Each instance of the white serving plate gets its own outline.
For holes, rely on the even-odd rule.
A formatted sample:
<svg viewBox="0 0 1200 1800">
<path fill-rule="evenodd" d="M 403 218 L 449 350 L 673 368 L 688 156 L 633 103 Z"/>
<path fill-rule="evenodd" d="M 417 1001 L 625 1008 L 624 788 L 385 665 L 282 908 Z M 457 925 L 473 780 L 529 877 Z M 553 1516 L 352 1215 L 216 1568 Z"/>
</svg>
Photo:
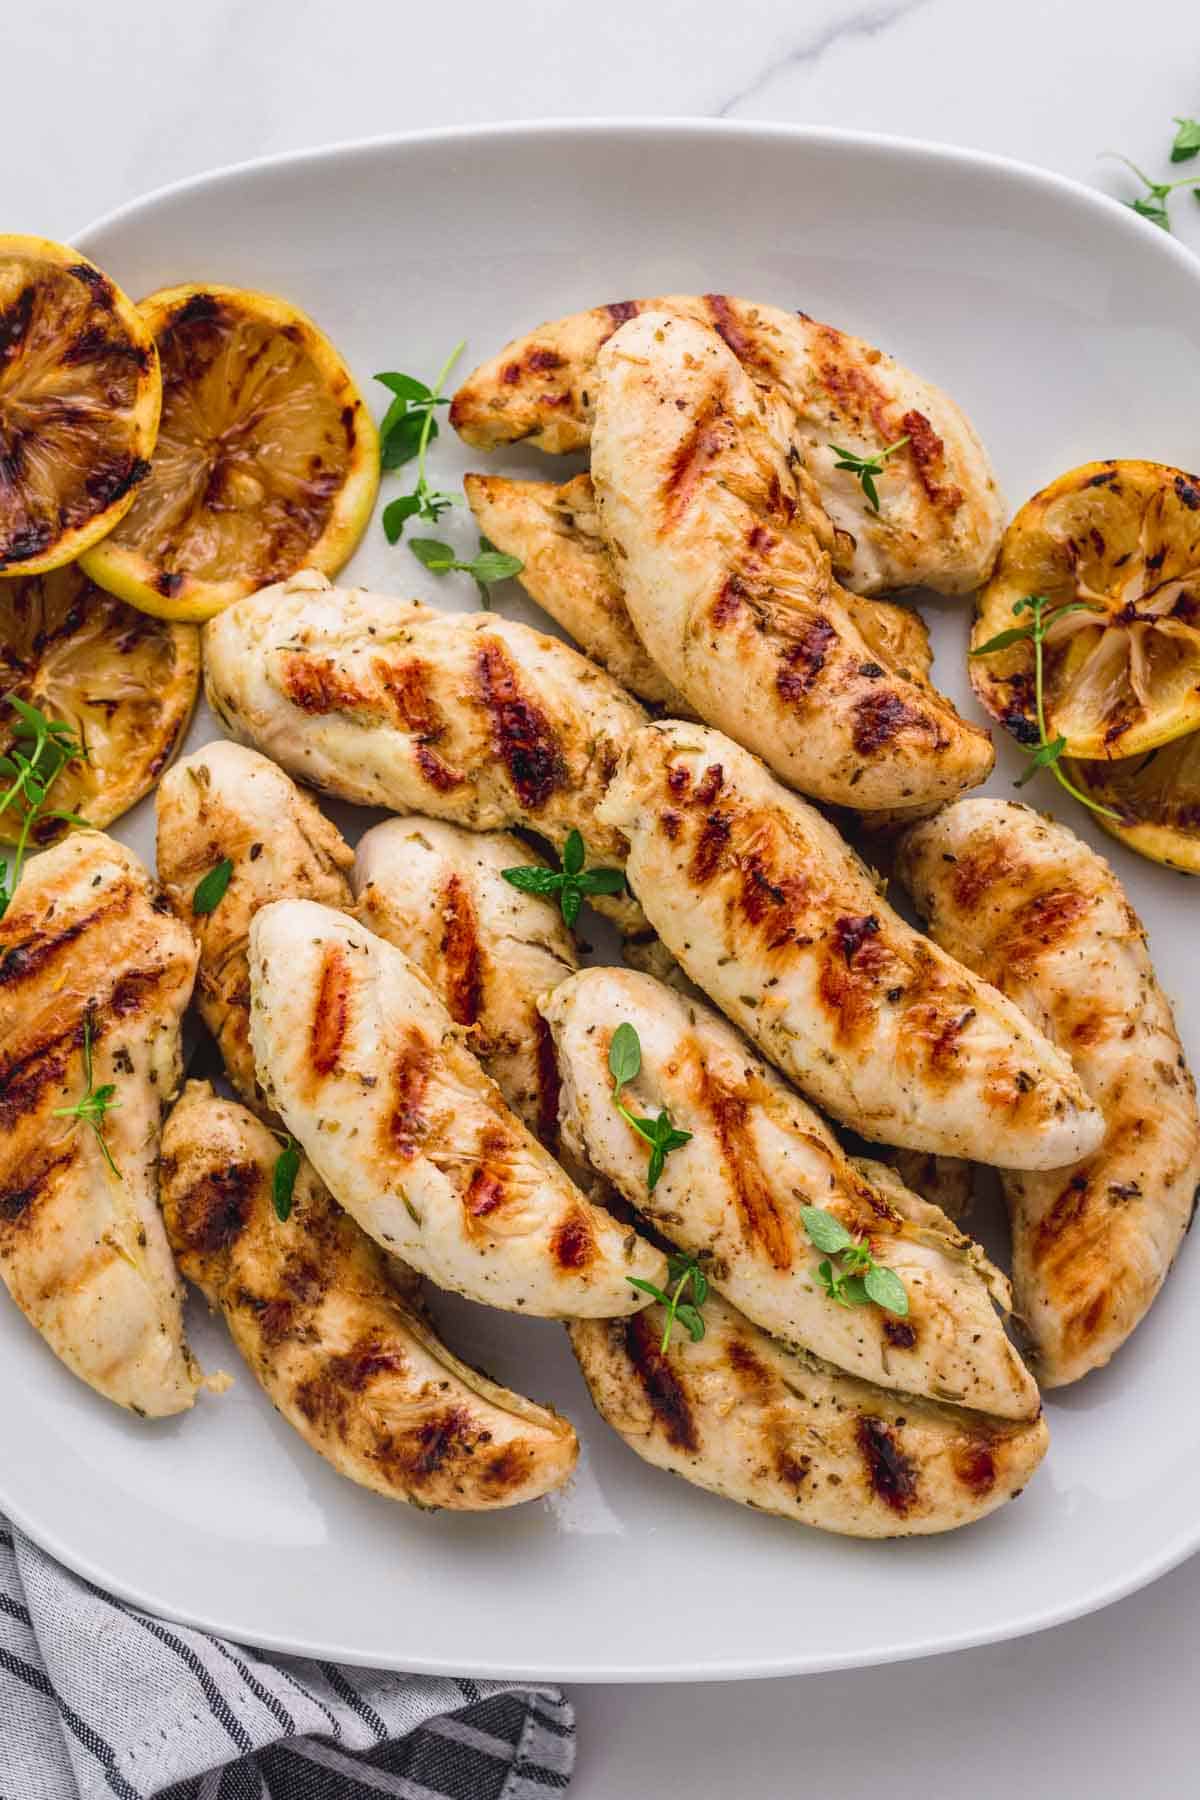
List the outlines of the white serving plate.
<svg viewBox="0 0 1200 1800">
<path fill-rule="evenodd" d="M 193 1302 L 189 1325 L 203 1362 L 236 1373 L 234 1390 L 169 1423 L 142 1424 L 100 1401 L 56 1363 L 11 1304 L 0 1307 L 0 1507 L 64 1562 L 148 1609 L 273 1649 L 406 1669 L 585 1681 L 727 1678 L 821 1670 L 915 1656 L 1033 1631 L 1109 1603 L 1170 1569 L 1200 1545 L 1200 1336 L 1194 1323 L 1200 1265 L 1189 1242 L 1154 1314 L 1110 1369 L 1049 1400 L 1052 1450 L 1025 1497 L 984 1523 L 942 1538 L 871 1544 L 835 1539 L 732 1506 L 645 1466 L 595 1417 L 560 1328 L 444 1300 L 438 1311 L 452 1346 L 505 1381 L 559 1406 L 580 1426 L 584 1453 L 572 1487 L 547 1501 L 492 1517 L 425 1516 L 364 1493 L 336 1476 L 274 1413 L 216 1324 Z M 469 339 L 463 370 L 538 321 L 604 301 L 671 291 L 723 290 L 802 309 L 874 339 L 954 393 L 983 433 L 1013 505 L 1057 473 L 1091 456 L 1143 456 L 1194 467 L 1198 458 L 1194 372 L 1200 352 L 1200 265 L 1167 236 L 1094 192 L 1000 159 L 908 142 L 785 127 L 621 122 L 454 130 L 293 156 L 188 182 L 117 212 L 75 240 L 133 294 L 189 279 L 278 289 L 312 313 L 347 355 L 369 394 L 373 371 L 396 367 L 430 377 L 458 336 Z M 1200 890 L 1115 848 L 1043 777 L 1033 795 L 1110 854 L 1150 928 L 1157 969 L 1177 1004 L 1193 1063 L 1200 1059 L 1200 1007 L 1191 919 Z M 429 576 L 404 547 L 390 549 L 374 523 L 349 578 L 470 611 L 473 585 Z M 974 717 L 963 661 L 968 606 L 931 603 L 938 679 Z M 433 455 L 440 486 L 480 461 L 447 433 Z M 152 855 L 154 814 L 147 801 L 117 833 Z M 558 465 L 516 450 L 490 466 L 552 474 Z M 993 789 L 1006 794 L 1020 755 L 1004 745 Z M 546 624 L 512 589 L 499 599 L 503 610 Z M 216 734 L 202 711 L 189 746 Z M 465 517 L 451 530 L 473 546 Z"/>
</svg>

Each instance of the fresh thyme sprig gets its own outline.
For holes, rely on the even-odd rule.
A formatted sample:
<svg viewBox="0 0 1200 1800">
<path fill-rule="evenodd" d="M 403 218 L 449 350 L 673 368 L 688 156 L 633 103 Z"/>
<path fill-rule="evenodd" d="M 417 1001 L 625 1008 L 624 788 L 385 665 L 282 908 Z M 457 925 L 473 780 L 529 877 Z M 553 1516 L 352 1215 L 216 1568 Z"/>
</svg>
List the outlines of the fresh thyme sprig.
<svg viewBox="0 0 1200 1800">
<path fill-rule="evenodd" d="M 50 719 L 35 706 L 10 693 L 4 699 L 16 715 L 8 753 L 0 755 L 0 776 L 8 777 L 10 784 L 0 795 L 0 815 L 18 802 L 25 805 L 10 874 L 7 861 L 0 858 L 0 918 L 4 917 L 19 882 L 34 824 L 42 819 L 54 819 L 86 827 L 87 821 L 68 811 L 49 809 L 45 804 L 54 783 L 65 767 L 87 759 L 87 753 L 74 729 L 64 721 Z"/>
<path fill-rule="evenodd" d="M 225 857 L 211 868 L 196 885 L 192 899 L 193 913 L 199 916 L 209 915 L 214 911 L 224 896 L 233 873 L 234 865 L 231 858 Z"/>
<path fill-rule="evenodd" d="M 1191 188 L 1196 198 L 1200 201 L 1200 187 L 1194 174 L 1171 182 L 1161 183 L 1152 181 L 1139 166 L 1130 159 L 1116 152 L 1105 152 L 1124 164 L 1145 185 L 1146 193 L 1123 203 L 1140 216 L 1145 218 L 1169 233 L 1172 229 L 1168 205 L 1169 195 L 1181 188 Z M 1177 135 L 1171 157 L 1172 162 L 1187 160 L 1197 152 L 1188 147 L 1191 140 L 1190 128 L 1186 136 L 1182 127 L 1193 128 L 1193 121 L 1180 121 L 1181 130 Z M 1183 139 L 1182 153 L 1176 153 Z"/>
<path fill-rule="evenodd" d="M 656 1118 L 637 1117 L 627 1109 L 621 1098 L 622 1089 L 637 1077 L 641 1068 L 640 1041 L 634 1025 L 623 1021 L 616 1029 L 611 1040 L 608 1063 L 614 1084 L 612 1097 L 620 1115 L 651 1147 L 647 1171 L 647 1189 L 652 1193 L 664 1169 L 666 1156 L 672 1151 L 689 1142 L 693 1134 L 674 1127 L 667 1109 L 661 1109 Z"/>
<path fill-rule="evenodd" d="M 1073 601 L 1054 609 L 1048 618 L 1045 610 L 1053 604 L 1046 596 L 1029 595 L 1014 604 L 1012 611 L 1018 617 L 1027 611 L 1030 615 L 1029 622 L 1004 630 L 969 653 L 973 657 L 981 657 L 1000 651 L 1026 639 L 1032 643 L 1034 655 L 1036 721 L 1039 735 L 1037 744 L 1023 746 L 1030 758 L 1030 765 L 1014 785 L 1021 788 L 1041 769 L 1048 768 L 1065 791 L 1091 811 L 1120 822 L 1121 814 L 1092 799 L 1073 784 L 1061 768 L 1061 759 L 1069 741 L 1061 734 L 1050 740 L 1046 722 L 1044 702 L 1044 641 L 1051 625 L 1070 614 L 1081 611 L 1099 612 L 1101 608 L 1089 602 Z"/>
<path fill-rule="evenodd" d="M 503 878 L 520 891 L 543 895 L 557 894 L 563 919 L 569 928 L 575 926 L 584 896 L 599 894 L 619 894 L 625 886 L 625 877 L 619 869 L 608 867 L 584 869 L 586 852 L 584 841 L 579 831 L 573 828 L 566 838 L 562 854 L 561 869 L 557 871 L 536 866 L 522 865 L 501 871 Z"/>
<path fill-rule="evenodd" d="M 849 471 L 859 480 L 869 506 L 876 514 L 880 510 L 876 477 L 882 475 L 886 461 L 910 442 L 910 435 L 904 435 L 872 457 L 862 457 L 851 451 L 831 443 L 827 446 L 833 450 L 839 459 L 835 464 L 836 469 Z"/>
<path fill-rule="evenodd" d="M 1171 150 L 1170 157 L 1171 162 L 1176 164 L 1191 160 L 1200 154 L 1200 121 L 1188 118 L 1181 118 L 1177 116 L 1174 120 L 1178 128 Z"/>
<path fill-rule="evenodd" d="M 824 1209 L 808 1206 L 801 1208 L 802 1221 L 810 1242 L 827 1258 L 818 1265 L 817 1276 L 829 1298 L 846 1307 L 873 1303 L 896 1316 L 905 1317 L 909 1310 L 908 1296 L 902 1281 L 895 1271 L 876 1263 L 866 1237 L 855 1238 L 836 1216 Z"/>
<path fill-rule="evenodd" d="M 299 1147 L 291 1135 L 284 1133 L 282 1137 L 282 1147 L 274 1165 L 272 1180 L 272 1193 L 274 1212 L 280 1222 L 286 1223 L 292 1212 L 295 1184 L 299 1170 L 301 1158 Z"/>
<path fill-rule="evenodd" d="M 383 510 L 382 524 L 389 543 L 395 544 L 402 536 L 406 522 L 414 516 L 436 523 L 441 514 L 460 501 L 460 496 L 430 488 L 425 467 L 429 445 L 439 436 L 435 408 L 450 404 L 442 391 L 447 377 L 465 347 L 465 339 L 454 347 L 441 369 L 432 388 L 413 377 L 399 372 L 382 372 L 375 377 L 393 393 L 393 399 L 380 425 L 381 465 L 385 471 L 398 468 L 417 458 L 417 484 L 413 491 L 390 502 Z"/>
<path fill-rule="evenodd" d="M 705 1335 L 705 1323 L 700 1311 L 708 1296 L 708 1282 L 695 1257 L 672 1252 L 668 1257 L 668 1281 L 673 1284 L 670 1294 L 644 1279 L 627 1276 L 627 1281 L 636 1288 L 650 1295 L 666 1308 L 666 1322 L 659 1353 L 666 1355 L 676 1320 L 688 1331 L 693 1342 L 699 1342 Z M 683 1299 L 684 1290 L 690 1286 L 691 1298 L 688 1302 Z"/>
<path fill-rule="evenodd" d="M 452 547 L 436 540 L 422 538 L 410 540 L 409 547 L 421 563 L 433 573 L 464 572 L 473 578 L 479 590 L 482 608 L 490 611 L 490 586 L 520 574 L 525 566 L 520 558 L 497 551 L 487 539 L 481 537 L 479 551 L 470 561 L 458 559 Z"/>
<path fill-rule="evenodd" d="M 107 1083 L 96 1089 L 94 1085 L 92 1050 L 92 1007 L 84 1012 L 82 1045 L 85 1082 L 85 1093 L 76 1105 L 54 1109 L 51 1116 L 77 1119 L 90 1127 L 94 1133 L 103 1156 L 111 1171 L 118 1179 L 122 1178 L 105 1137 L 104 1122 L 109 1111 L 120 1106 L 121 1102 L 114 1098 L 116 1091 L 115 1083 Z"/>
</svg>

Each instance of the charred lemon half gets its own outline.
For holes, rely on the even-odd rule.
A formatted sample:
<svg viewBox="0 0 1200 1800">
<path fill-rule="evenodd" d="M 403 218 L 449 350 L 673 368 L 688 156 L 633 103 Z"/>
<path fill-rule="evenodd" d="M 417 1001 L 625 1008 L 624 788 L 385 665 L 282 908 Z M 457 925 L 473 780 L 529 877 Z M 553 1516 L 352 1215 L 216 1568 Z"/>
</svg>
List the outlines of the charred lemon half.
<svg viewBox="0 0 1200 1800">
<path fill-rule="evenodd" d="M 204 621 L 234 601 L 307 566 L 332 576 L 348 559 L 366 526 L 378 487 L 379 455 L 375 426 L 340 354 L 310 320 L 282 299 L 246 290 L 189 286 L 163 290 L 141 302 L 141 311 L 157 346 L 163 374 L 163 417 L 150 473 L 121 525 L 84 558 L 87 572 L 106 589 L 145 611 L 170 619 Z"/>
<path fill-rule="evenodd" d="M 1142 756 L 1106 762 L 1068 762 L 1071 777 L 1087 796 L 1117 816 L 1096 815 L 1103 828 L 1129 848 L 1151 860 L 1194 875 L 1200 875 L 1200 733 L 1192 733 Z"/>
<path fill-rule="evenodd" d="M 1027 595 L 1045 596 L 1044 702 L 1047 738 L 1063 737 L 1070 756 L 1093 760 L 1138 756 L 1200 727 L 1200 478 L 1159 463 L 1128 460 L 1089 463 L 1061 477 L 1022 506 L 1006 532 L 995 572 L 979 597 L 970 673 L 976 693 L 991 713 L 1024 743 L 1038 742 L 1034 646 L 1027 635 L 983 655 L 980 648 L 1031 617 L 1014 611 Z"/>
<path fill-rule="evenodd" d="M 137 308 L 103 272 L 73 249 L 38 237 L 0 235 L 0 576 L 42 572 L 69 562 L 110 530 L 127 511 L 148 471 L 159 421 L 161 382 L 152 336 Z"/>
<path fill-rule="evenodd" d="M 0 584 L 0 693 L 14 693 L 49 718 L 70 725 L 87 756 L 62 768 L 47 799 L 50 809 L 77 813 L 97 828 L 110 824 L 152 788 L 186 732 L 198 690 L 200 663 L 199 627 L 151 618 L 95 586 L 77 565 Z M 22 822 L 15 809 L 0 814 L 0 837 L 15 842 Z M 48 819 L 34 828 L 34 842 L 42 843 L 61 832 L 63 824 Z M 7 717 L 0 726 L 0 747 L 8 752 Z"/>
</svg>

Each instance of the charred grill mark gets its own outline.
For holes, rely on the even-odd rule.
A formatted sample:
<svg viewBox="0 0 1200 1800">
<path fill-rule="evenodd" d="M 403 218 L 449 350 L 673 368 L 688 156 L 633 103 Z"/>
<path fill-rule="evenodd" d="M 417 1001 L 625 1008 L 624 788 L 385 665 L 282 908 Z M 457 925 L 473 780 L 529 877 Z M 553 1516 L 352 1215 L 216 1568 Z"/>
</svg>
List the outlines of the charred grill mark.
<svg viewBox="0 0 1200 1800">
<path fill-rule="evenodd" d="M 912 729 L 935 739 L 934 749 L 943 747 L 940 737 L 932 721 L 905 702 L 899 694 L 888 690 L 876 690 L 863 695 L 853 706 L 852 738 L 855 748 L 862 756 L 876 756 L 903 730 Z"/>
<path fill-rule="evenodd" d="M 1186 508 L 1193 511 L 1200 509 L 1200 488 L 1195 481 L 1182 474 L 1177 474 L 1174 481 L 1174 490 L 1179 499 Z"/>
<path fill-rule="evenodd" d="M 534 346 L 528 352 L 525 359 L 525 367 L 532 373 L 550 372 L 562 368 L 565 364 L 565 359 L 556 352 L 546 347 Z"/>
<path fill-rule="evenodd" d="M 452 1407 L 424 1423 L 394 1444 L 388 1460 L 391 1465 L 402 1461 L 418 1479 L 428 1478 L 442 1471 L 448 1462 L 472 1454 L 477 1438 L 469 1412 L 464 1407 Z"/>
<path fill-rule="evenodd" d="M 385 1127 L 389 1148 L 407 1161 L 418 1155 L 421 1140 L 429 1129 L 429 1121 L 423 1109 L 433 1066 L 433 1050 L 416 1026 L 411 1023 L 406 1029 L 405 1036 L 392 1071 L 392 1103 Z"/>
<path fill-rule="evenodd" d="M 903 1517 L 909 1512 L 917 1494 L 916 1470 L 904 1453 L 894 1433 L 882 1419 L 872 1415 L 861 1414 L 856 1424 L 856 1440 L 865 1464 L 871 1489 L 892 1511 Z"/>
<path fill-rule="evenodd" d="M 915 1347 L 918 1335 L 915 1326 L 909 1322 L 885 1316 L 883 1320 L 883 1335 L 888 1344 L 897 1349 L 906 1350 Z"/>
<path fill-rule="evenodd" d="M 757 352 L 754 340 L 742 330 L 736 314 L 728 296 L 716 293 L 710 293 L 703 296 L 713 328 L 738 360 L 748 366 L 759 366 L 763 360 Z"/>
<path fill-rule="evenodd" d="M 821 1001 L 832 1016 L 835 1039 L 838 1043 L 849 1043 L 869 1026 L 886 973 L 894 966 L 891 952 L 877 937 L 864 930 L 851 957 L 847 955 L 842 926 L 858 922 L 839 920 L 830 937 L 822 946 L 818 991 Z"/>
<path fill-rule="evenodd" d="M 995 1485 L 996 1477 L 995 1460 L 990 1446 L 986 1440 L 974 1439 L 956 1449 L 952 1458 L 952 1465 L 956 1479 L 973 1495 L 980 1498 L 989 1493 Z"/>
<path fill-rule="evenodd" d="M 717 629 L 721 629 L 732 621 L 741 609 L 746 595 L 746 589 L 740 577 L 735 572 L 725 580 L 709 612 L 710 623 Z"/>
<path fill-rule="evenodd" d="M 82 1026 L 72 1025 L 63 1031 L 34 1045 L 20 1061 L 11 1065 L 0 1078 L 0 1130 L 10 1134 L 24 1118 L 35 1113 L 46 1089 L 62 1081 L 66 1073 L 71 1051 L 82 1043 Z"/>
<path fill-rule="evenodd" d="M 1032 1244 L 1032 1260 L 1035 1266 L 1041 1266 L 1057 1251 L 1062 1251 L 1064 1237 L 1069 1233 L 1076 1241 L 1089 1211 L 1091 1196 L 1089 1173 L 1085 1170 L 1076 1170 L 1037 1225 Z"/>
<path fill-rule="evenodd" d="M 695 885 L 704 885 L 712 879 L 723 865 L 731 834 L 731 822 L 728 815 L 719 811 L 709 815 L 700 828 L 689 866 L 689 876 Z"/>
<path fill-rule="evenodd" d="M 530 810 L 540 809 L 565 782 L 566 770 L 558 734 L 544 712 L 522 694 L 517 673 L 499 640 L 488 638 L 481 641 L 476 664 L 480 695 L 491 717 L 494 752 L 503 760 L 519 799 Z"/>
<path fill-rule="evenodd" d="M 893 429 L 889 396 L 844 350 L 844 335 L 834 327 L 822 325 L 816 327 L 814 364 L 817 377 L 826 390 L 860 429 L 870 422 L 885 444 L 904 434 Z"/>
<path fill-rule="evenodd" d="M 488 1127 L 482 1135 L 477 1166 L 473 1171 L 464 1196 L 464 1207 L 472 1219 L 486 1218 L 502 1206 L 508 1195 L 507 1179 L 509 1154 L 511 1147 L 507 1133 L 498 1127 Z"/>
<path fill-rule="evenodd" d="M 991 885 L 1019 875 L 1021 864 L 1011 845 L 1002 838 L 985 841 L 980 849 L 958 856 L 950 878 L 950 891 L 955 904 L 969 913 L 984 896 Z"/>
<path fill-rule="evenodd" d="M 847 964 L 851 965 L 866 939 L 879 933 L 880 923 L 878 915 L 840 916 L 835 922 L 834 931 L 836 940 Z"/>
<path fill-rule="evenodd" d="M 53 1179 L 58 1172 L 68 1170 L 74 1163 L 79 1152 L 73 1141 L 61 1154 L 45 1163 L 32 1179 L 19 1188 L 12 1188 L 0 1193 L 0 1224 L 11 1225 L 19 1229 L 28 1223 L 31 1210 L 50 1187 Z"/>
<path fill-rule="evenodd" d="M 710 1114 L 741 1222 L 744 1238 L 752 1247 L 757 1241 L 773 1267 L 781 1271 L 791 1268 L 793 1257 L 793 1235 L 760 1159 L 751 1128 L 752 1110 L 748 1100 L 723 1084 L 705 1068 L 701 1080 L 701 1102 Z"/>
<path fill-rule="evenodd" d="M 23 943 L 13 945 L 0 961 L 0 987 L 15 988 L 40 973 L 60 951 L 76 941 L 81 935 L 114 910 L 116 903 L 110 901 L 105 907 L 83 917 L 56 934 L 42 930 L 36 932 Z M 122 900 L 129 890 L 122 889 Z"/>
<path fill-rule="evenodd" d="M 614 303 L 607 303 L 602 310 L 608 314 L 611 323 L 609 329 L 600 342 L 606 342 L 622 325 L 638 315 L 640 308 L 638 301 L 628 300 Z"/>
<path fill-rule="evenodd" d="M 700 1448 L 694 1417 L 685 1391 L 660 1348 L 661 1334 L 655 1331 L 643 1310 L 623 1322 L 614 1322 L 613 1331 L 622 1337 L 624 1352 L 653 1411 L 657 1423 L 673 1448 L 694 1453 Z"/>
<path fill-rule="evenodd" d="M 249 1219 L 260 1171 L 254 1163 L 234 1163 L 225 1168 L 208 1171 L 185 1191 L 175 1205 L 172 1235 L 176 1245 L 204 1257 L 212 1256 L 229 1248 L 243 1231 Z"/>
<path fill-rule="evenodd" d="M 328 1075 L 336 1068 L 349 1023 L 352 979 L 346 955 L 341 946 L 333 945 L 327 950 L 322 964 L 310 1027 L 309 1059 L 314 1073 L 323 1076 Z"/>
<path fill-rule="evenodd" d="M 443 934 L 439 946 L 445 973 L 445 996 L 452 1018 L 461 1025 L 470 1026 L 479 1020 L 483 1002 L 483 953 L 474 905 L 470 892 L 459 875 L 452 872 L 442 891 Z"/>
<path fill-rule="evenodd" d="M 694 799 L 696 805 L 711 806 L 722 790 L 724 783 L 724 772 L 722 764 L 713 764 L 708 766 L 700 782 L 696 787 Z"/>
<path fill-rule="evenodd" d="M 661 489 L 665 527 L 669 528 L 677 523 L 693 499 L 711 464 L 733 442 L 733 427 L 721 413 L 718 401 L 712 400 L 699 412 L 689 432 L 676 449 Z"/>
<path fill-rule="evenodd" d="M 963 491 L 958 485 L 944 483 L 945 449 L 944 442 L 923 413 L 914 409 L 904 413 L 900 421 L 901 434 L 909 437 L 908 449 L 925 493 L 933 505 L 951 513 L 957 511 L 963 501 Z"/>
<path fill-rule="evenodd" d="M 537 1092 L 537 1135 L 544 1145 L 553 1152 L 559 1142 L 559 1108 L 561 1093 L 561 1079 L 552 1034 L 546 1020 L 538 1013 L 534 1021 Z"/>
<path fill-rule="evenodd" d="M 418 768 L 430 786 L 440 793 L 448 792 L 461 785 L 467 779 L 464 774 L 453 768 L 423 742 L 419 742 L 415 747 L 414 754 Z"/>
<path fill-rule="evenodd" d="M 691 777 L 690 770 L 684 765 L 673 765 L 668 768 L 666 779 L 668 790 L 673 798 L 680 799 L 687 793 L 691 785 Z"/>
<path fill-rule="evenodd" d="M 587 1266 L 596 1257 L 596 1246 L 591 1226 L 587 1218 L 581 1210 L 573 1209 L 555 1231 L 552 1241 L 552 1252 L 559 1266 L 566 1270 L 578 1270 Z"/>
<path fill-rule="evenodd" d="M 1015 911 L 1001 936 L 997 939 L 991 954 L 997 968 L 1014 972 L 1026 970 L 1044 954 L 1072 935 L 1076 924 L 1092 908 L 1092 897 L 1079 889 L 1061 888 L 1033 896 Z"/>
<path fill-rule="evenodd" d="M 838 641 L 836 630 L 825 617 L 818 615 L 787 643 L 780 655 L 775 684 L 780 698 L 789 704 L 797 705 L 806 698 L 824 667 L 830 646 Z"/>
<path fill-rule="evenodd" d="M 399 723 L 407 730 L 433 738 L 442 727 L 441 715 L 429 692 L 430 667 L 418 658 L 398 664 L 381 657 L 373 660 L 373 670 L 393 706 Z"/>
<path fill-rule="evenodd" d="M 123 973 L 113 987 L 108 1003 L 108 1010 L 114 1018 L 126 1018 L 147 1010 L 150 999 L 168 972 L 164 965 L 159 964 L 151 968 L 129 970 Z"/>
<path fill-rule="evenodd" d="M 286 697 L 301 710 L 311 716 L 320 716 L 339 711 L 353 711 L 365 705 L 367 697 L 331 661 L 296 651 L 286 653 L 282 669 L 282 685 Z"/>
</svg>

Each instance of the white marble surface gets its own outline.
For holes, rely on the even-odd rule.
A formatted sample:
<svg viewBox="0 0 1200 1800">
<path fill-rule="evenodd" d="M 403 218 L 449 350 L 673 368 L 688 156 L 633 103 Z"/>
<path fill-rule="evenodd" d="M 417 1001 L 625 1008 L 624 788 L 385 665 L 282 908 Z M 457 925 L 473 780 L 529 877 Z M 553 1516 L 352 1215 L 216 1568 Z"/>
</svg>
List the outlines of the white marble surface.
<svg viewBox="0 0 1200 1800">
<path fill-rule="evenodd" d="M 400 0 L 194 0 L 186 9 L 151 0 L 43 0 L 2 17 L 5 158 L 0 166 L 2 227 L 62 236 L 137 193 L 214 165 L 350 137 L 473 120 L 618 114 L 717 115 L 830 123 L 940 139 L 1012 154 L 1126 195 L 1135 187 L 1100 151 L 1118 147 L 1164 180 L 1172 115 L 1200 110 L 1200 24 L 1189 0 L 860 0 L 615 0 L 591 9 L 554 0 L 465 0 L 421 7 Z M 1200 1641 L 1200 1559 L 1107 1613 L 1027 1641 L 889 1669 L 734 1687 L 577 1690 L 580 1730 L 577 1800 L 623 1800 L 634 1791 L 673 1800 L 778 1800 L 809 1789 L 851 1800 L 968 1793 L 976 1800 L 1022 1795 L 1111 1800 L 1136 1792 L 1161 1800 L 1195 1794 L 1200 1731 L 1194 1672 Z M 1174 202 L 1180 236 L 1200 250 L 1200 206 L 1185 193 Z M 712 1631 L 720 1632 L 721 1594 L 713 1594 Z M 642 1627 L 671 1631 L 669 1618 Z"/>
</svg>

